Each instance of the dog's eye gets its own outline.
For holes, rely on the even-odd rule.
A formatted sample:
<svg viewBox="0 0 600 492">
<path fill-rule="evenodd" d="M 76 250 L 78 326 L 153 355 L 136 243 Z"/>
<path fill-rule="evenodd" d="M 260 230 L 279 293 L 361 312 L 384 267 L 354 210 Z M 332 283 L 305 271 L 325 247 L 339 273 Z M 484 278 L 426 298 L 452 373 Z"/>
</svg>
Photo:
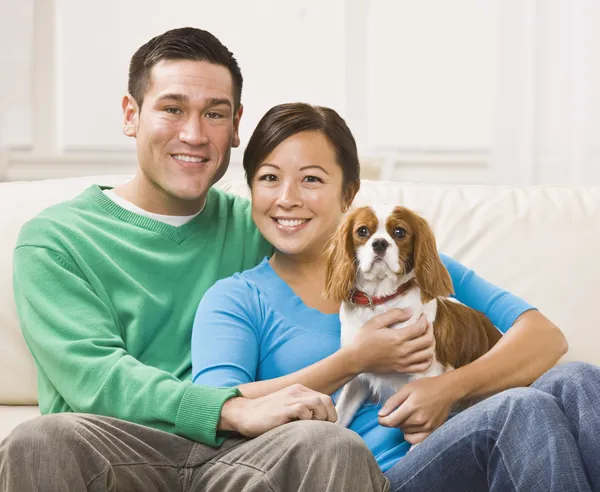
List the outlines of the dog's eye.
<svg viewBox="0 0 600 492">
<path fill-rule="evenodd" d="M 394 236 L 399 239 L 399 238 L 403 238 L 406 234 L 406 230 L 400 227 L 398 227 L 394 229 Z"/>
<path fill-rule="evenodd" d="M 368 236 L 369 235 L 369 231 L 367 227 L 363 226 L 362 226 L 357 229 L 357 235 L 360 237 L 364 238 Z"/>
</svg>

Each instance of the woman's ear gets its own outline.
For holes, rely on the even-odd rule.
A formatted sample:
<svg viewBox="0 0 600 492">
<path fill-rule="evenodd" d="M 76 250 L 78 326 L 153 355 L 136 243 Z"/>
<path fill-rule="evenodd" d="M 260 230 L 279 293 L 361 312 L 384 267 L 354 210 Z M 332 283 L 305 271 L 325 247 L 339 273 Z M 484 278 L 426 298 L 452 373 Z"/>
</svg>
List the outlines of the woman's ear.
<svg viewBox="0 0 600 492">
<path fill-rule="evenodd" d="M 343 210 L 346 211 L 349 209 L 352 204 L 354 199 L 360 188 L 360 181 L 356 181 L 345 186 L 342 199 Z"/>
<path fill-rule="evenodd" d="M 414 264 L 414 270 L 417 283 L 421 291 L 421 299 L 423 303 L 428 302 L 437 297 L 446 297 L 452 295 L 454 292 L 451 278 L 447 270 L 442 262 L 438 253 L 434 234 L 427 221 L 413 212 L 411 212 L 414 232 L 413 248 Z"/>
<path fill-rule="evenodd" d="M 325 254 L 327 259 L 325 289 L 324 294 L 326 298 L 332 299 L 338 301 L 348 300 L 355 283 L 356 272 L 355 257 L 353 238 L 353 232 L 354 214 L 350 214 L 338 228 L 327 244 Z"/>
</svg>

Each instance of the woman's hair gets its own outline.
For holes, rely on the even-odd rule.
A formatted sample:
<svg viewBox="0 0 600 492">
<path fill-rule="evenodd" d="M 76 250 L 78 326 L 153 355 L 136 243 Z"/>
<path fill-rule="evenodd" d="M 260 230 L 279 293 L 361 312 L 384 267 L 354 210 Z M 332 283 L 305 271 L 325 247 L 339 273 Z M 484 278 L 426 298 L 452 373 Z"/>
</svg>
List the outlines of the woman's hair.
<svg viewBox="0 0 600 492">
<path fill-rule="evenodd" d="M 274 106 L 260 120 L 249 141 L 244 153 L 243 162 L 247 182 L 250 187 L 259 167 L 273 150 L 286 139 L 298 133 L 305 131 L 319 131 L 326 137 L 335 150 L 336 159 L 343 172 L 343 193 L 347 191 L 349 186 L 353 186 L 354 191 L 358 191 L 360 171 L 359 161 L 355 139 L 345 122 L 335 110 L 326 107 L 315 106 L 304 103 L 288 103 Z"/>
</svg>

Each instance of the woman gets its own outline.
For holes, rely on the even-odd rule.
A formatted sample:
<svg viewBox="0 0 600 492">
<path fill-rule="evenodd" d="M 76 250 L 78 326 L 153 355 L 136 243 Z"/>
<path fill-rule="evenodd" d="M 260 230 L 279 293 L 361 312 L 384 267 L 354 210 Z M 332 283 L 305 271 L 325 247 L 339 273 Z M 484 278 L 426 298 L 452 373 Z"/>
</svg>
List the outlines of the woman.
<svg viewBox="0 0 600 492">
<path fill-rule="evenodd" d="M 322 297 L 325 275 L 324 247 L 359 188 L 359 165 L 355 141 L 343 120 L 333 110 L 298 103 L 275 106 L 261 119 L 244 153 L 244 167 L 252 195 L 252 216 L 259 229 L 275 248 L 275 253 L 253 269 L 218 282 L 202 299 L 195 319 L 192 341 L 193 379 L 199 385 L 238 386 L 244 396 L 256 398 L 297 383 L 330 395 L 360 372 L 417 372 L 429 366 L 435 348 L 431 330 L 423 320 L 405 330 L 381 330 L 393 315 L 397 321 L 407 316 L 397 312 L 363 327 L 362 334 L 353 346 L 340 349 L 338 304 Z M 549 370 L 566 350 L 566 342 L 560 330 L 524 301 L 491 285 L 452 259 L 442 256 L 460 301 L 486 314 L 505 335 L 492 351 L 471 364 L 436 378 L 424 379 L 407 384 L 383 406 L 366 403 L 349 426 L 363 438 L 392 484 L 392 490 L 530 490 L 591 490 L 600 487 L 599 452 L 591 440 L 600 433 L 600 399 L 593 388 L 600 385 L 600 369 L 586 364 L 570 364 Z M 451 409 L 457 403 L 495 395 L 447 420 Z M 422 443 L 407 454 L 413 443 Z"/>
</svg>

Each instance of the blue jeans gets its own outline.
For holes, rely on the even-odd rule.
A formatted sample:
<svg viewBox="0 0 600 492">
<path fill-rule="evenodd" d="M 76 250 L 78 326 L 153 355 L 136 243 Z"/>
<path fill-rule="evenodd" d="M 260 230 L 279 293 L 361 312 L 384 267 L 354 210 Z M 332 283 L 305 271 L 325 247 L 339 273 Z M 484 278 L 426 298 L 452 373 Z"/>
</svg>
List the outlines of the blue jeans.
<svg viewBox="0 0 600 492">
<path fill-rule="evenodd" d="M 568 491 L 600 491 L 600 372 L 600 367 L 580 362 L 555 366 L 529 387 L 508 390 L 486 399 L 452 418 L 411 451 L 385 474 L 392 484 L 391 491 L 442 491 L 446 492 L 487 491 L 549 492 Z"/>
</svg>

